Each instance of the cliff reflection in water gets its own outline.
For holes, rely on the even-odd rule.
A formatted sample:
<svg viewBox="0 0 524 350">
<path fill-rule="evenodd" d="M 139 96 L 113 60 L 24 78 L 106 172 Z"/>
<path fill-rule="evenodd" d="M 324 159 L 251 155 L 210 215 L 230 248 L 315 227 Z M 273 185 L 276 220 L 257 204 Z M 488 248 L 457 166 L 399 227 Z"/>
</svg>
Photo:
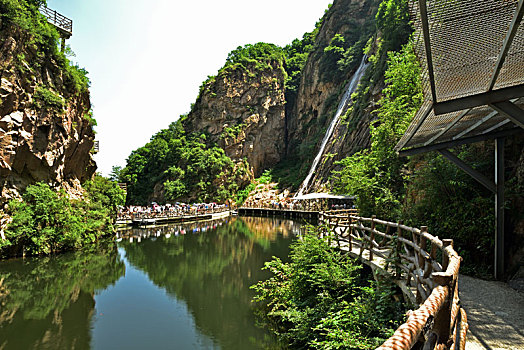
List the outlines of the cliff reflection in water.
<svg viewBox="0 0 524 350">
<path fill-rule="evenodd" d="M 96 246 L 78 252 L 65 254 L 54 257 L 9 260 L 0 263 L 0 349 L 89 349 L 91 338 L 91 323 L 95 307 L 94 293 L 115 283 L 125 272 L 125 265 L 121 260 L 114 242 Z"/>
<path fill-rule="evenodd" d="M 283 258 L 287 256 L 292 237 L 300 230 L 300 224 L 287 220 L 260 218 L 234 218 L 227 221 L 208 223 L 196 223 L 191 226 L 178 225 L 159 228 L 133 230 L 122 233 L 125 238 L 119 245 L 125 249 L 127 259 L 131 265 L 145 272 L 154 284 L 166 290 L 169 295 L 185 302 L 194 318 L 196 326 L 200 331 L 213 339 L 222 349 L 253 349 L 262 345 L 263 339 L 272 344 L 266 332 L 256 327 L 251 305 L 252 292 L 249 287 L 264 278 L 268 277 L 267 271 L 260 271 L 265 262 L 275 255 Z M 153 239 L 142 239 L 149 236 Z"/>
</svg>

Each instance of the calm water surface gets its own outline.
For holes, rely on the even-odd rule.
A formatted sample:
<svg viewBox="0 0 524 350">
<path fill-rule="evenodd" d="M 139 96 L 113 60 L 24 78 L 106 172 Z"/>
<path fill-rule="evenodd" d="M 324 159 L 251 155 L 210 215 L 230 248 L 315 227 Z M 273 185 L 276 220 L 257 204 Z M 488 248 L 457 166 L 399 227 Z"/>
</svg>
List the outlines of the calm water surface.
<svg viewBox="0 0 524 350">
<path fill-rule="evenodd" d="M 229 220 L 147 229 L 136 229 L 120 232 L 119 244 L 108 243 L 83 251 L 51 257 L 0 262 L 0 349 L 258 349 L 279 348 L 274 339 L 265 331 L 256 327 L 250 300 L 254 294 L 248 287 L 269 275 L 260 268 L 273 256 L 287 257 L 290 242 L 301 226 L 293 221 L 262 218 L 234 218 Z"/>
</svg>

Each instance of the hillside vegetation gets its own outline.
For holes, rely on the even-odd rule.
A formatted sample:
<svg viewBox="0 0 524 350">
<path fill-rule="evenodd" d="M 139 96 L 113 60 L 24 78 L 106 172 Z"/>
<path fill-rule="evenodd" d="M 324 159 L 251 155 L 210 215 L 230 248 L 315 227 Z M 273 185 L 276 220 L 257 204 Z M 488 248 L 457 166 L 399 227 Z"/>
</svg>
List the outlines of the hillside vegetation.
<svg viewBox="0 0 524 350">
<path fill-rule="evenodd" d="M 0 74 L 1 78 L 0 119 L 0 137 L 2 145 L 0 152 L 0 190 L 2 194 L 0 201 L 0 258 L 6 257 L 49 254 L 79 248 L 97 241 L 103 236 L 113 233 L 113 225 L 118 206 L 125 203 L 124 193 L 116 184 L 101 177 L 94 177 L 96 165 L 92 157 L 95 121 L 92 113 L 89 94 L 89 81 L 86 70 L 73 63 L 59 50 L 60 38 L 58 31 L 39 11 L 40 5 L 46 5 L 46 1 L 34 0 L 0 0 Z M 71 54 L 69 47 L 65 52 Z"/>
<path fill-rule="evenodd" d="M 190 113 L 168 129 L 153 137 L 150 143 L 132 153 L 120 179 L 131 184 L 130 203 L 144 204 L 152 200 L 217 200 L 236 199 L 240 205 L 259 182 L 254 180 L 259 175 L 282 190 L 295 191 L 306 175 L 348 79 L 365 53 L 370 63 L 348 108 L 329 143 L 314 177 L 312 191 L 320 190 L 355 196 L 362 215 L 374 215 L 391 220 L 401 220 L 410 225 L 428 225 L 431 234 L 454 239 L 457 250 L 464 258 L 465 271 L 487 276 L 492 269 L 494 237 L 493 198 L 483 187 L 440 156 L 432 153 L 410 158 L 400 158 L 393 149 L 405 131 L 422 101 L 419 63 L 414 53 L 407 0 L 360 1 L 336 0 L 312 30 L 283 48 L 274 45 L 262 43 L 240 47 L 230 53 L 223 69 L 203 83 L 200 94 Z M 516 230 L 524 220 L 522 216 L 524 179 L 519 175 L 524 163 L 522 152 L 523 140 L 510 139 L 507 147 L 508 205 L 508 230 Z M 258 105 L 267 102 L 263 99 L 248 103 L 246 98 L 234 99 L 234 91 L 247 92 L 249 85 L 264 80 L 262 95 L 266 96 L 277 90 L 285 95 L 285 118 L 266 131 L 252 122 L 252 115 L 261 116 Z M 493 146 L 488 142 L 457 148 L 454 152 L 482 173 L 491 174 Z M 275 136 L 259 148 L 276 143 L 269 153 L 278 154 L 269 161 L 257 159 L 245 151 L 246 147 L 257 147 L 254 130 Z M 517 232 L 512 238 L 511 251 L 518 254 L 524 235 Z M 226 108 L 225 113 L 238 113 L 220 118 L 215 105 Z M 261 119 L 280 118 L 281 114 L 266 114 Z M 225 84 L 217 88 L 219 80 Z"/>
</svg>

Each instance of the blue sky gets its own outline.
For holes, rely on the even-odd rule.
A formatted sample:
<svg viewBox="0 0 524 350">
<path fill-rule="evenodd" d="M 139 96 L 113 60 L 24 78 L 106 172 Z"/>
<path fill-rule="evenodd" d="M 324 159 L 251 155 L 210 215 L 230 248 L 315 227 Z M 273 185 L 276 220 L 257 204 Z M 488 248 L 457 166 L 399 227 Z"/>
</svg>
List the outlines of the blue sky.
<svg viewBox="0 0 524 350">
<path fill-rule="evenodd" d="M 259 42 L 268 42 L 283 46 L 312 29 L 332 0 L 221 0 L 180 1 L 176 0 L 47 0 L 48 6 L 73 20 L 73 37 L 67 41 L 76 55 L 72 60 L 88 70 L 91 81 L 91 100 L 98 125 L 95 129 L 100 143 L 100 152 L 95 156 L 100 172 L 105 175 L 109 174 L 113 165 L 123 166 L 131 151 L 145 144 L 153 134 L 166 127 L 182 114 L 189 112 L 191 103 L 195 102 L 200 84 L 210 75 L 214 75 L 224 63 L 228 53 L 240 45 Z"/>
</svg>

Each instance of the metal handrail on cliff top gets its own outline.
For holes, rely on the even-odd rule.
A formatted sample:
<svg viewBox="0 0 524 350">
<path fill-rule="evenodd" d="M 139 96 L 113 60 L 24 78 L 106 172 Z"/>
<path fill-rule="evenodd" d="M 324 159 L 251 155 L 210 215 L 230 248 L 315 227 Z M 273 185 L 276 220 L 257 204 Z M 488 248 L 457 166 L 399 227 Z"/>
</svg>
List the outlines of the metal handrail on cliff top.
<svg viewBox="0 0 524 350">
<path fill-rule="evenodd" d="M 39 9 L 40 13 L 42 13 L 46 18 L 48 22 L 52 24 L 66 34 L 66 35 L 71 36 L 73 27 L 73 21 L 66 17 L 56 11 L 49 8 L 42 4 Z"/>
<path fill-rule="evenodd" d="M 424 349 L 465 349 L 466 335 L 468 327 L 466 311 L 460 306 L 458 290 L 459 267 L 462 259 L 454 249 L 452 240 L 442 240 L 429 234 L 426 227 L 414 228 L 398 223 L 384 221 L 374 218 L 366 218 L 353 215 L 328 212 L 320 212 L 318 221 L 322 226 L 321 234 L 333 235 L 336 242 L 341 249 L 345 249 L 365 262 L 391 275 L 407 297 L 419 305 L 418 309 L 411 311 L 406 322 L 397 329 L 394 334 L 376 350 L 408 350 L 418 343 L 424 344 Z M 437 261 L 437 250 L 441 251 L 441 261 Z M 378 228 L 384 228 L 382 233 Z"/>
</svg>

